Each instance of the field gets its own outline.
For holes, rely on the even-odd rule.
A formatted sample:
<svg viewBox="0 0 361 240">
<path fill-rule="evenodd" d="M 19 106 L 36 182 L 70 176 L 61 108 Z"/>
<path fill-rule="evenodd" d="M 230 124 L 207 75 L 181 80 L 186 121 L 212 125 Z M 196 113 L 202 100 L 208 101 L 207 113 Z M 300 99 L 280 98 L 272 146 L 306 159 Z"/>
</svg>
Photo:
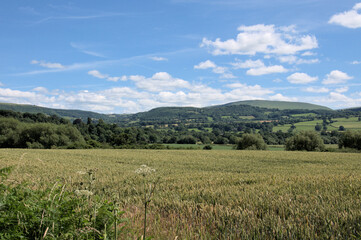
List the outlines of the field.
<svg viewBox="0 0 361 240">
<path fill-rule="evenodd" d="M 334 122 L 328 125 L 327 127 L 327 131 L 338 130 L 340 126 L 344 126 L 346 130 L 361 130 L 361 122 L 357 120 L 359 119 L 356 117 L 352 117 L 348 118 L 336 118 L 332 119 Z M 295 132 L 296 131 L 311 131 L 315 130 L 315 128 L 316 124 L 320 124 L 322 127 L 322 120 L 315 120 L 313 121 L 308 121 L 296 123 L 293 125 L 296 126 Z M 286 125 L 281 125 L 273 127 L 273 131 L 276 132 L 280 130 L 284 132 L 288 132 L 287 131 L 291 126 L 291 124 L 284 124 Z"/>
<path fill-rule="evenodd" d="M 356 153 L 318 153 L 275 151 L 167 150 L 32 150 L 19 149 L 0 149 L 0 168 L 14 165 L 14 170 L 7 181 L 13 183 L 27 181 L 30 188 L 42 188 L 63 180 L 69 190 L 76 190 L 83 180 L 78 171 L 96 170 L 96 181 L 94 185 L 94 192 L 119 203 L 124 210 L 128 221 L 120 239 L 135 239 L 142 235 L 143 208 L 142 201 L 143 191 L 142 178 L 134 171 L 144 164 L 157 170 L 149 178 L 161 177 L 148 210 L 148 236 L 152 236 L 156 239 L 361 239 L 361 156 Z"/>
</svg>

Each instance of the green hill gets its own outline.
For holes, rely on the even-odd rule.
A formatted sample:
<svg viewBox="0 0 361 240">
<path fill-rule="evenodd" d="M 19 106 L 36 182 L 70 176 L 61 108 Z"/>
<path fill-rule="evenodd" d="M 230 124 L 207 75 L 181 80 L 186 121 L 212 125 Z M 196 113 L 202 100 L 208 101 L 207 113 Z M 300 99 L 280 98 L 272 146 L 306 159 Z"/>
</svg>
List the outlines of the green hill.
<svg viewBox="0 0 361 240">
<path fill-rule="evenodd" d="M 79 118 L 80 119 L 85 120 L 89 117 L 93 119 L 100 119 L 100 118 L 106 121 L 112 122 L 116 116 L 117 115 L 109 115 L 97 113 L 89 111 L 76 110 L 60 109 L 55 109 L 43 107 L 41 107 L 34 105 L 19 104 L 5 103 L 0 103 L 0 109 L 3 110 L 12 110 L 12 111 L 24 113 L 24 112 L 33 113 L 42 113 L 48 115 L 57 115 L 61 117 L 71 119 L 75 119 Z"/>
<path fill-rule="evenodd" d="M 146 124 L 159 123 L 171 123 L 208 122 L 213 122 L 226 121 L 231 122 L 238 121 L 249 118 L 261 120 L 274 119 L 287 115 L 314 112 L 315 114 L 329 112 L 335 112 L 327 107 L 306 103 L 274 101 L 254 100 L 252 101 L 242 101 L 230 103 L 222 105 L 201 108 L 189 107 L 165 107 L 155 108 L 151 110 L 134 114 L 102 114 L 89 111 L 47 108 L 31 105 L 4 103 L 0 103 L 0 109 L 5 110 L 11 110 L 16 112 L 41 113 L 49 115 L 55 115 L 72 120 L 80 118 L 84 121 L 89 117 L 93 119 L 102 119 L 109 123 L 120 123 L 127 125 L 130 123 L 145 122 Z"/>
<path fill-rule="evenodd" d="M 288 109 L 296 109 L 317 110 L 331 110 L 330 108 L 323 106 L 308 103 L 298 102 L 277 101 L 259 100 L 250 100 L 246 101 L 241 101 L 230 103 L 224 105 L 222 106 L 241 105 L 247 105 L 264 108 L 273 109 L 285 110 Z"/>
</svg>

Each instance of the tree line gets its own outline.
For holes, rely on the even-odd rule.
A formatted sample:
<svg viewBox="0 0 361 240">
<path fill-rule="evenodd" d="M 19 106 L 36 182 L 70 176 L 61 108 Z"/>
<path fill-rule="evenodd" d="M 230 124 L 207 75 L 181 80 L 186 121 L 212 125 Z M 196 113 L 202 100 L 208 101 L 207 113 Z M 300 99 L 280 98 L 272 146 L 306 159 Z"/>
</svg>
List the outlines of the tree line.
<svg viewBox="0 0 361 240">
<path fill-rule="evenodd" d="M 50 116 L 40 113 L 35 114 L 29 113 L 20 113 L 7 110 L 0 110 L 0 147 L 5 148 L 146 148 L 151 145 L 155 146 L 158 144 L 194 144 L 198 143 L 207 144 L 232 144 L 237 145 L 239 149 L 247 149 L 258 148 L 249 143 L 263 141 L 259 146 L 272 145 L 282 145 L 291 146 L 290 139 L 297 138 L 293 145 L 302 140 L 304 144 L 310 146 L 312 141 L 308 142 L 305 139 L 317 136 L 318 141 L 324 143 L 338 143 L 340 148 L 353 148 L 361 150 L 361 133 L 348 131 L 342 133 L 335 131 L 330 132 L 324 131 L 318 132 L 314 131 L 309 135 L 305 134 L 301 137 L 295 134 L 292 128 L 286 132 L 279 131 L 273 133 L 273 126 L 277 124 L 273 122 L 247 122 L 227 124 L 221 123 L 211 123 L 207 125 L 192 129 L 197 126 L 181 124 L 165 129 L 159 129 L 152 127 L 141 126 L 137 127 L 123 127 L 118 124 L 114 124 L 107 123 L 100 119 L 95 121 L 89 117 L 85 123 L 80 119 L 76 119 L 71 122 L 67 119 L 62 118 L 55 115 Z M 301 150 L 300 147 L 289 147 L 288 150 Z M 322 148 L 311 148 L 311 150 L 322 150 Z M 252 136 L 256 135 L 256 141 Z M 243 143 L 245 147 L 241 146 Z"/>
</svg>

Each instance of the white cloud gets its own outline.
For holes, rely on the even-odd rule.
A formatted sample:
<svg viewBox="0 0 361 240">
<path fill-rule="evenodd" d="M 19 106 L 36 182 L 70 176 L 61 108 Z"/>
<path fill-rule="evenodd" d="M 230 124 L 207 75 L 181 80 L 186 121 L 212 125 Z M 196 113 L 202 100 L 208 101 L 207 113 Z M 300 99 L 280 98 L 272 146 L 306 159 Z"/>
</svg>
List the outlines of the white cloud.
<svg viewBox="0 0 361 240">
<path fill-rule="evenodd" d="M 354 65 L 361 64 L 361 61 L 356 61 L 356 60 L 351 63 L 352 64 Z"/>
<path fill-rule="evenodd" d="M 88 44 L 83 44 L 71 42 L 70 44 L 71 46 L 72 47 L 77 50 L 85 54 L 93 56 L 105 58 L 106 57 L 102 54 L 88 49 L 90 48 L 88 47 L 92 47 Z"/>
<path fill-rule="evenodd" d="M 305 84 L 317 81 L 318 79 L 318 77 L 312 77 L 305 73 L 301 73 L 297 72 L 287 77 L 287 79 L 290 83 L 297 84 Z"/>
<path fill-rule="evenodd" d="M 1 82 L 0 83 L 0 87 L 3 86 L 5 85 Z"/>
<path fill-rule="evenodd" d="M 194 69 L 202 69 L 215 68 L 217 67 L 215 63 L 209 60 L 205 60 L 207 61 L 202 62 L 197 65 L 194 66 Z"/>
<path fill-rule="evenodd" d="M 262 87 L 259 85 L 250 86 L 246 84 L 238 83 L 234 83 L 232 84 L 227 84 L 226 87 L 234 89 L 228 94 L 230 95 L 234 95 L 234 98 L 238 98 L 236 97 L 239 93 L 240 94 L 238 97 L 241 95 L 244 95 L 248 97 L 253 99 L 256 97 L 264 96 L 270 94 L 274 93 L 273 92 L 272 90 L 266 89 Z"/>
<path fill-rule="evenodd" d="M 247 75 L 257 76 L 269 74 L 278 73 L 284 73 L 289 71 L 281 65 L 274 65 L 272 66 L 267 66 L 256 68 L 252 68 L 246 71 Z"/>
<path fill-rule="evenodd" d="M 227 67 L 224 67 L 218 66 L 213 62 L 209 60 L 205 60 L 207 61 L 202 62 L 197 65 L 194 66 L 194 69 L 207 69 L 211 68 L 213 73 L 220 74 L 222 75 L 219 77 L 227 79 L 236 78 L 229 70 Z"/>
<path fill-rule="evenodd" d="M 62 69 L 66 67 L 59 63 L 44 62 L 46 61 L 44 61 L 33 60 L 29 63 L 39 65 L 46 68 L 55 69 Z"/>
<path fill-rule="evenodd" d="M 353 77 L 348 75 L 348 74 L 338 70 L 334 70 L 327 74 L 325 79 L 324 79 L 322 83 L 325 84 L 339 84 L 347 82 L 347 80 L 353 79 Z"/>
<path fill-rule="evenodd" d="M 45 87 L 37 87 L 33 89 L 32 90 L 36 92 L 45 93 L 45 94 L 49 92 L 48 91 Z"/>
<path fill-rule="evenodd" d="M 331 17 L 329 21 L 330 24 L 335 24 L 343 26 L 349 28 L 353 28 L 353 29 L 361 27 L 361 14 L 358 12 L 361 8 L 361 3 L 357 3 L 351 10 L 336 14 Z"/>
<path fill-rule="evenodd" d="M 309 51 L 307 51 L 303 53 L 302 52 L 301 56 L 315 56 L 316 54 L 316 53 Z"/>
<path fill-rule="evenodd" d="M 56 101 L 54 97 L 49 97 L 43 94 L 30 91 L 25 91 L 15 90 L 7 88 L 0 88 L 0 102 L 4 102 L 22 104 L 29 104 L 46 105 L 50 104 Z"/>
<path fill-rule="evenodd" d="M 322 87 L 309 87 L 305 89 L 304 90 L 304 91 L 314 93 L 328 93 L 330 90 L 328 88 Z"/>
<path fill-rule="evenodd" d="M 160 57 L 154 56 L 149 58 L 155 61 L 168 61 L 168 59 L 163 57 Z"/>
<path fill-rule="evenodd" d="M 105 74 L 101 74 L 99 71 L 95 70 L 92 70 L 88 72 L 88 74 L 97 78 L 104 79 L 108 77 L 109 76 Z"/>
<path fill-rule="evenodd" d="M 314 49 L 318 47 L 317 39 L 313 36 L 309 35 L 299 35 L 294 29 L 294 27 L 276 27 L 272 25 L 257 24 L 259 25 L 247 26 L 241 26 L 237 29 L 240 31 L 236 39 L 230 39 L 222 41 L 218 37 L 214 42 L 204 37 L 201 46 L 210 48 L 213 55 L 226 55 L 230 54 L 249 55 L 254 55 L 258 53 L 267 54 L 275 54 L 286 55 L 295 54 L 302 51 Z"/>
<path fill-rule="evenodd" d="M 261 60 L 248 60 L 243 62 L 239 61 L 235 63 L 231 63 L 235 69 L 244 68 L 248 68 L 250 69 L 246 71 L 247 75 L 257 76 L 275 73 L 283 73 L 288 71 L 287 69 L 280 65 L 266 66 L 265 65 Z"/>
<path fill-rule="evenodd" d="M 290 56 L 282 56 L 278 58 L 282 63 L 297 64 L 310 64 L 319 63 L 319 59 L 307 59 L 297 58 L 299 57 L 292 55 L 288 55 Z"/>
<path fill-rule="evenodd" d="M 115 82 L 120 81 L 126 81 L 127 79 L 127 77 L 126 76 L 118 77 L 112 77 L 107 74 L 103 74 L 101 73 L 97 70 L 92 70 L 87 72 L 89 73 L 88 74 L 94 77 L 101 79 L 106 79 L 106 80 Z"/>
<path fill-rule="evenodd" d="M 191 87 L 190 83 L 184 80 L 177 78 L 173 78 L 169 73 L 165 72 L 157 72 L 159 73 L 155 73 L 152 77 L 148 78 L 138 75 L 129 76 L 129 80 L 135 81 L 136 85 L 138 88 L 153 92 L 157 92 L 165 90 L 173 90 L 179 88 L 189 88 Z"/>
<path fill-rule="evenodd" d="M 270 100 L 277 101 L 298 101 L 298 99 L 294 97 L 288 97 L 281 95 L 283 94 L 277 93 L 279 94 L 276 94 L 272 96 L 271 95 L 268 99 Z"/>
<path fill-rule="evenodd" d="M 235 69 L 244 68 L 258 68 L 263 67 L 265 66 L 263 62 L 260 60 L 247 60 L 243 62 L 239 61 L 235 63 L 231 63 Z"/>
<path fill-rule="evenodd" d="M 343 93 L 348 91 L 349 89 L 350 88 L 346 86 L 346 87 L 339 88 L 335 89 L 335 92 L 339 93 Z"/>
</svg>

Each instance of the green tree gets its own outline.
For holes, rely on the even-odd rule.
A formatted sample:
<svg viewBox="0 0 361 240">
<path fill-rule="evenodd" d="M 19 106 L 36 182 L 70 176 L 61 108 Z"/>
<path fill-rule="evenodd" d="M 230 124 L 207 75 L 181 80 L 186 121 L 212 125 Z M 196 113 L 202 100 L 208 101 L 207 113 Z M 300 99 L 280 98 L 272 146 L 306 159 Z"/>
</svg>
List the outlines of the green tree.
<svg viewBox="0 0 361 240">
<path fill-rule="evenodd" d="M 266 150 L 267 148 L 267 146 L 264 140 L 261 135 L 257 134 L 250 134 L 246 133 L 248 134 L 243 134 L 239 141 L 237 142 L 236 149 L 241 150 Z"/>
<path fill-rule="evenodd" d="M 339 148 L 352 148 L 356 149 L 361 150 L 361 131 L 352 131 L 348 130 L 342 134 L 339 140 Z"/>
<path fill-rule="evenodd" d="M 286 142 L 285 146 L 286 150 L 291 151 L 323 151 L 325 148 L 322 138 L 315 132 L 311 131 L 302 131 L 297 134 L 287 139 Z"/>
</svg>

